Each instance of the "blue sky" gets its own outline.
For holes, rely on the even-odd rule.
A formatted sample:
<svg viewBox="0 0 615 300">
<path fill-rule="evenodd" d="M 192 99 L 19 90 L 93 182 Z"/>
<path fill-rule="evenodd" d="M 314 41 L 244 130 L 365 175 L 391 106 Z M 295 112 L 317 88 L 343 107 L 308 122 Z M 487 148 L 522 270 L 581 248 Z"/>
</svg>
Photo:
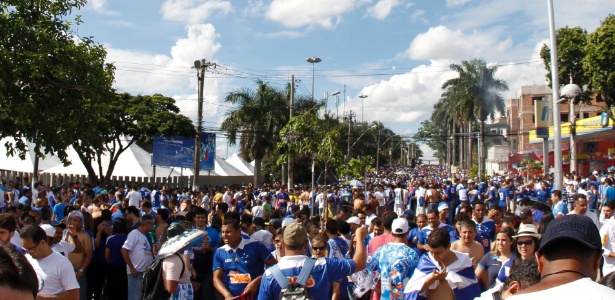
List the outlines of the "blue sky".
<svg viewBox="0 0 615 300">
<path fill-rule="evenodd" d="M 315 99 L 346 87 L 345 110 L 351 110 L 366 121 L 378 120 L 398 134 L 411 135 L 418 129 L 420 121 L 429 118 L 433 106 L 439 98 L 443 82 L 456 75 L 447 68 L 452 63 L 478 58 L 501 65 L 497 76 L 507 81 L 510 89 L 504 96 L 513 99 L 522 85 L 543 84 L 545 72 L 537 51 L 548 39 L 547 1 L 525 0 L 506 1 L 500 0 L 263 0 L 90 0 L 87 6 L 74 13 L 81 15 L 84 23 L 74 29 L 81 36 L 90 36 L 107 47 L 109 61 L 117 66 L 115 86 L 122 91 L 145 94 L 159 93 L 174 97 L 183 113 L 195 121 L 197 112 L 196 73 L 190 68 L 195 60 L 203 58 L 219 65 L 214 72 L 206 74 L 204 112 L 205 128 L 219 129 L 219 125 L 229 107 L 224 101 L 225 94 L 242 87 L 254 88 L 255 79 L 261 79 L 283 88 L 293 73 L 299 81 L 297 92 L 310 95 L 312 83 L 312 65 L 303 61 L 308 57 L 320 57 L 323 61 L 315 65 Z M 592 32 L 609 13 L 615 11 L 615 0 L 555 0 L 555 27 L 580 26 Z M 218 155 L 225 157 L 227 150 L 225 137 L 218 136 Z M 329 96 L 328 107 L 335 112 L 335 97 Z M 344 98 L 340 97 L 338 110 L 342 113 Z M 368 95 L 363 104 L 357 95 Z M 426 157 L 432 153 L 425 147 Z"/>
</svg>

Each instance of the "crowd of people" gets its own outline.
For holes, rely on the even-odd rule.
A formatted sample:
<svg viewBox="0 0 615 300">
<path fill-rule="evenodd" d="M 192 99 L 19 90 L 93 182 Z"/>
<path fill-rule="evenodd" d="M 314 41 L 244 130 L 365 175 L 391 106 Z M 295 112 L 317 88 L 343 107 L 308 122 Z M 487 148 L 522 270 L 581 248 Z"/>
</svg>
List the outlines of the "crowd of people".
<svg viewBox="0 0 615 300">
<path fill-rule="evenodd" d="M 565 189 L 556 190 L 549 175 L 528 180 L 513 174 L 495 175 L 481 179 L 462 171 L 450 174 L 438 166 L 423 165 L 413 169 L 401 166 L 385 166 L 361 180 L 311 188 L 307 185 L 287 186 L 279 183 L 262 185 L 206 186 L 197 191 L 187 189 L 168 189 L 163 186 L 120 186 L 71 183 L 54 188 L 16 178 L 0 185 L 0 293 L 41 299 L 142 299 L 149 283 L 148 275 L 159 260 L 164 291 L 173 299 L 292 299 L 376 299 L 536 299 L 553 296 L 575 299 L 615 299 L 615 220 L 614 171 L 564 175 Z"/>
</svg>

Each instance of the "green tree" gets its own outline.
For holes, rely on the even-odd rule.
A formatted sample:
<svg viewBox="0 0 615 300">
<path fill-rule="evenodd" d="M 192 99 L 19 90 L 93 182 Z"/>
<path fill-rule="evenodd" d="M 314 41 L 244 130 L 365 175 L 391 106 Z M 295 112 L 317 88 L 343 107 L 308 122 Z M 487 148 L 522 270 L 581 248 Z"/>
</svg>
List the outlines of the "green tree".
<svg viewBox="0 0 615 300">
<path fill-rule="evenodd" d="M 175 99 L 158 94 L 150 95 L 138 95 L 134 96 L 127 93 L 122 93 L 114 95 L 112 103 L 96 111 L 90 111 L 82 117 L 92 125 L 80 135 L 78 139 L 74 139 L 72 145 L 87 171 L 90 182 L 95 183 L 99 180 L 108 181 L 111 177 L 120 155 L 134 143 L 150 144 L 155 136 L 187 136 L 192 137 L 196 136 L 196 131 L 190 119 L 183 115 L 179 114 L 180 110 L 175 104 Z M 106 167 L 106 172 L 103 172 L 102 157 L 107 155 L 109 163 Z M 97 170 L 92 167 L 92 161 L 98 161 Z"/>
<path fill-rule="evenodd" d="M 256 81 L 257 87 L 255 91 L 245 88 L 239 89 L 229 93 L 226 97 L 225 101 L 237 106 L 225 113 L 225 118 L 222 123 L 221 128 L 228 133 L 228 140 L 230 145 L 235 145 L 239 136 L 240 140 L 240 153 L 241 157 L 248 161 L 255 160 L 255 175 L 254 182 L 255 186 L 260 186 L 263 180 L 262 176 L 261 167 L 262 160 L 267 152 L 274 147 L 279 139 L 276 133 L 287 123 L 289 116 L 289 97 L 284 92 L 272 87 L 267 83 L 261 80 Z"/>
<path fill-rule="evenodd" d="M 558 76 L 560 84 L 567 83 L 574 83 L 580 86 L 584 86 L 589 82 L 583 70 L 583 60 L 585 56 L 585 50 L 587 43 L 587 39 L 588 35 L 586 30 L 579 27 L 565 27 L 559 28 L 556 32 L 556 38 L 558 57 L 557 59 L 559 76 Z M 543 43 L 540 54 L 547 71 L 546 79 L 551 87 L 551 52 L 549 47 Z"/>
<path fill-rule="evenodd" d="M 610 14 L 601 22 L 601 26 L 597 28 L 594 32 L 590 33 L 587 39 L 587 45 L 585 49 L 586 54 L 583 61 L 583 69 L 588 78 L 589 84 L 589 88 L 596 93 L 599 101 L 604 101 L 607 108 L 606 110 L 613 121 L 615 121 L 615 117 L 612 112 L 615 107 L 615 64 L 612 63 L 615 56 L 615 15 Z"/>
<path fill-rule="evenodd" d="M 443 84 L 443 89 L 454 89 L 461 98 L 462 103 L 460 107 L 462 112 L 472 110 L 472 119 L 480 122 L 479 133 L 483 142 L 484 136 L 485 122 L 489 119 L 494 120 L 497 114 L 503 115 L 505 112 L 505 102 L 501 92 L 508 90 L 508 86 L 504 80 L 494 77 L 498 69 L 497 65 L 489 66 L 483 59 L 474 59 L 470 61 L 464 61 L 460 64 L 452 64 L 450 67 L 459 74 L 459 77 L 448 80 Z M 482 171 L 485 169 L 485 152 L 483 147 L 483 155 L 480 162 Z"/>
<path fill-rule="evenodd" d="M 24 156 L 27 149 L 22 137 L 36 145 L 34 150 L 37 155 L 48 154 L 57 154 L 61 159 L 66 160 L 65 149 L 76 139 L 83 129 L 88 129 L 92 124 L 85 122 L 82 116 L 105 106 L 111 97 L 114 70 L 113 66 L 105 63 L 106 53 L 102 45 L 97 44 L 90 37 L 78 37 L 70 32 L 71 22 L 66 20 L 73 10 L 85 6 L 86 0 L 60 0 L 56 1 L 36 0 L 13 0 L 0 2 L 0 83 L 0 137 L 12 136 L 16 138 L 16 144 L 6 144 L 9 153 Z M 76 23 L 82 22 L 77 18 Z"/>
</svg>

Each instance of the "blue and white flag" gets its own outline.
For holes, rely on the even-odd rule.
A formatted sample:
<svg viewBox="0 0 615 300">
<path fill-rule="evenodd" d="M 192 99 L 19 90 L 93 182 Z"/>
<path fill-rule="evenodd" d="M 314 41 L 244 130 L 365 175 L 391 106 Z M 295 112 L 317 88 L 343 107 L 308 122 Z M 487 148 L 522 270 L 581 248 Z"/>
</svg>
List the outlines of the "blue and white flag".
<svg viewBox="0 0 615 300">
<path fill-rule="evenodd" d="M 453 292 L 455 299 L 460 300 L 471 299 L 480 296 L 481 292 L 471 260 L 467 254 L 455 251 L 453 251 L 457 258 L 455 262 L 446 267 L 447 271 L 446 279 Z M 430 253 L 426 253 L 421 258 L 413 275 L 406 285 L 404 292 L 404 300 L 413 300 L 417 299 L 426 300 L 427 292 L 420 292 L 425 282 L 433 271 L 442 269 Z M 432 290 L 437 288 L 439 281 L 436 281 L 427 288 Z"/>
</svg>

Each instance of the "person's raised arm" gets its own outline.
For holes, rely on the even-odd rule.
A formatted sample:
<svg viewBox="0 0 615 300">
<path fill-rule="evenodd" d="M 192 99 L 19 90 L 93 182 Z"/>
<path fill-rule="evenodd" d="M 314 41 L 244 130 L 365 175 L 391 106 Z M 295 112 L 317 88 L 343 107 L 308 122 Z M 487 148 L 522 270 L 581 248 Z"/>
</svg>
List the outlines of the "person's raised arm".
<svg viewBox="0 0 615 300">
<path fill-rule="evenodd" d="M 356 243 L 355 253 L 353 257 L 353 261 L 355 262 L 356 266 L 355 272 L 359 271 L 364 269 L 366 264 L 366 248 L 364 244 L 364 240 L 367 234 L 367 230 L 364 226 L 360 226 L 356 231 Z"/>
</svg>

